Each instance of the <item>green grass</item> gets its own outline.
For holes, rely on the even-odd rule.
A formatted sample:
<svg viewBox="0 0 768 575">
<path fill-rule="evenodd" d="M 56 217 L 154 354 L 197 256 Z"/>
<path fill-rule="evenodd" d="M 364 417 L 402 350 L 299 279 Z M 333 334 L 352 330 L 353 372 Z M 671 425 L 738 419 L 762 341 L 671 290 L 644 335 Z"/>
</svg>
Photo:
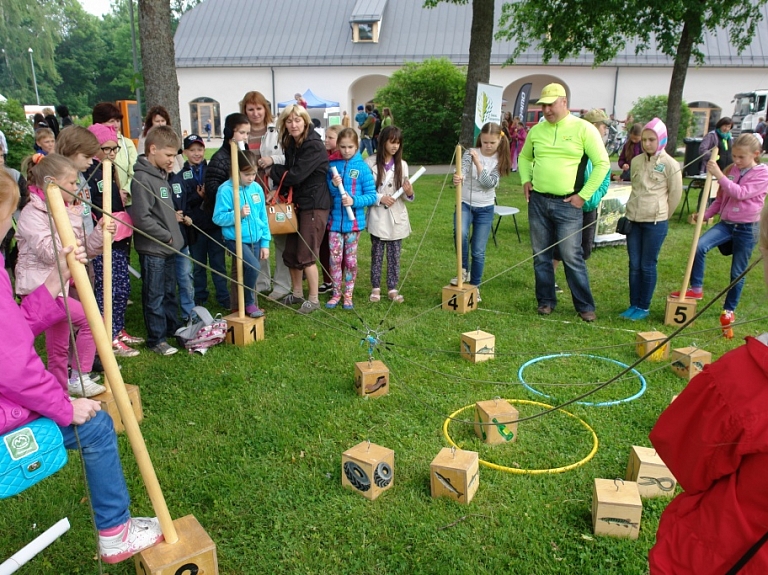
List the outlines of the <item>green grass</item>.
<svg viewBox="0 0 768 575">
<path fill-rule="evenodd" d="M 517 206 L 522 243 L 518 243 L 511 218 L 501 222 L 498 247 L 488 243 L 481 309 L 462 316 L 439 310 L 441 288 L 456 274 L 452 232 L 453 188 L 441 189 L 443 176 L 424 176 L 416 186 L 417 201 L 409 206 L 414 232 L 404 243 L 402 269 L 404 305 L 389 307 L 389 302 L 369 303 L 369 238 L 362 236 L 354 313 L 338 309 L 303 317 L 266 301 L 266 340 L 246 348 L 219 346 L 203 357 L 182 353 L 166 358 L 146 353 L 121 361 L 125 381 L 140 385 L 145 416 L 141 426 L 172 516 L 194 514 L 217 544 L 220 573 L 388 573 L 646 574 L 647 558 L 666 500 L 645 501 L 638 541 L 591 537 L 592 479 L 623 477 L 631 444 L 650 446 L 647 436 L 660 412 L 685 385 L 665 364 L 643 363 L 638 369 L 647 374 L 648 390 L 639 400 L 611 407 L 570 406 L 569 410 L 593 427 L 601 443 L 594 460 L 572 471 L 555 475 L 517 475 L 481 468 L 479 491 L 469 507 L 429 497 L 429 463 L 446 443 L 440 428 L 446 416 L 461 407 L 498 396 L 550 402 L 523 389 L 516 377 L 522 363 L 542 355 L 578 350 L 628 363 L 635 361 L 635 331 L 673 331 L 663 325 L 665 294 L 680 287 L 694 227 L 673 219 L 659 262 L 659 281 L 650 319 L 633 324 L 617 317 L 628 305 L 626 248 L 597 248 L 588 263 L 599 319 L 591 326 L 578 320 L 567 291 L 551 318 L 537 317 L 527 218 L 517 175 L 511 176 L 499 188 L 499 204 Z M 69 516 L 73 528 L 19 573 L 96 573 L 95 550 L 78 455 L 61 472 L 0 505 L 0 555 L 7 556 L 62 517 Z M 592 445 L 590 434 L 574 419 L 558 413 L 520 424 L 518 443 L 497 447 L 482 446 L 469 427 L 453 423 L 449 430 L 456 441 L 492 462 L 515 468 L 560 467 L 585 457 Z M 373 503 L 341 487 L 341 453 L 367 439 L 396 451 L 395 486 Z M 607 380 L 619 369 L 601 360 L 573 357 L 536 363 L 525 371 L 526 380 L 562 401 L 590 388 L 581 384 Z M 353 363 L 366 360 L 366 349 L 359 344 L 367 329 L 391 329 L 382 338 L 393 345 L 381 355 L 393 374 L 390 394 L 366 401 L 354 395 Z M 718 317 L 717 304 L 672 343 L 675 348 L 695 343 L 719 356 L 738 345 L 744 335 L 761 333 L 761 321 L 737 328 L 737 340 L 718 338 Z M 496 335 L 496 359 L 473 365 L 458 356 L 460 333 L 480 328 Z M 739 321 L 768 316 L 764 284 L 758 271 L 749 275 L 738 312 Z M 119 438 L 134 514 L 153 513 L 125 436 Z M 708 297 L 727 284 L 730 259 L 714 253 L 709 257 L 705 288 Z M 634 395 L 640 384 L 630 377 L 595 395 L 595 402 Z M 140 305 L 140 282 L 134 282 L 128 325 L 130 333 L 144 334 Z M 105 569 L 112 574 L 135 573 L 131 562 Z M 521 404 L 521 416 L 535 415 L 540 409 Z M 567 285 L 561 269 L 557 281 Z"/>
</svg>

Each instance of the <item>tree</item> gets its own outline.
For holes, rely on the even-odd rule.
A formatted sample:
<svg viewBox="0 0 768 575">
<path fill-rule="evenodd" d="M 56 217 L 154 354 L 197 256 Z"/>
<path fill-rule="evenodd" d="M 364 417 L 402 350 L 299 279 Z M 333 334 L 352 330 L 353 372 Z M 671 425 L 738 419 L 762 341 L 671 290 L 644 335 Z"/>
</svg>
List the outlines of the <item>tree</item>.
<svg viewBox="0 0 768 575">
<path fill-rule="evenodd" d="M 761 8 L 768 0 L 745 2 L 737 0 L 649 0 L 641 4 L 627 0 L 520 0 L 513 3 L 504 4 L 498 37 L 516 42 L 509 63 L 534 44 L 542 49 L 545 64 L 555 57 L 562 61 L 586 51 L 594 54 L 594 65 L 599 65 L 613 59 L 629 40 L 636 40 L 636 54 L 645 51 L 652 45 L 674 60 L 665 119 L 669 132 L 668 152 L 672 154 L 676 148 L 684 85 L 691 57 L 698 66 L 704 62 L 704 56 L 698 47 L 703 43 L 705 31 L 714 32 L 718 27 L 727 29 L 731 44 L 741 53 L 754 39 L 756 27 L 762 17 Z"/>
<path fill-rule="evenodd" d="M 656 117 L 663 118 L 668 108 L 668 97 L 664 95 L 641 97 L 634 103 L 630 112 L 634 118 L 635 122 L 640 123 L 644 125 Z M 676 136 L 679 141 L 687 136 L 687 133 L 693 123 L 693 114 L 687 104 L 683 102 L 680 107 L 681 119 L 679 127 Z M 669 133 L 667 138 L 671 137 L 671 133 Z"/>
<path fill-rule="evenodd" d="M 167 0 L 139 0 L 139 21 L 144 83 L 147 108 L 158 105 L 165 107 L 169 112 L 172 127 L 180 134 L 180 118 L 178 100 L 179 89 L 175 65 L 175 55 L 171 25 L 171 10 Z"/>
<path fill-rule="evenodd" d="M 6 102 L 0 102 L 0 130 L 5 134 L 9 148 L 5 163 L 12 168 L 19 169 L 22 159 L 34 151 L 34 139 L 32 126 L 25 116 L 23 107 L 19 101 L 9 98 Z"/>
<path fill-rule="evenodd" d="M 410 162 L 441 163 L 450 161 L 461 126 L 461 115 L 466 83 L 465 73 L 447 59 L 428 59 L 421 63 L 408 62 L 391 76 L 387 84 L 376 92 L 375 100 L 379 105 L 391 108 L 396 124 L 402 130 L 405 143 L 404 153 Z"/>
<path fill-rule="evenodd" d="M 471 32 L 464 104 L 462 115 L 460 141 L 462 145 L 467 148 L 474 146 L 475 114 L 478 83 L 488 83 L 490 78 L 490 63 L 495 19 L 494 14 L 494 0 L 472 0 L 472 19 Z M 441 1 L 451 2 L 455 4 L 466 4 L 469 0 L 425 0 L 425 7 L 434 7 Z"/>
</svg>

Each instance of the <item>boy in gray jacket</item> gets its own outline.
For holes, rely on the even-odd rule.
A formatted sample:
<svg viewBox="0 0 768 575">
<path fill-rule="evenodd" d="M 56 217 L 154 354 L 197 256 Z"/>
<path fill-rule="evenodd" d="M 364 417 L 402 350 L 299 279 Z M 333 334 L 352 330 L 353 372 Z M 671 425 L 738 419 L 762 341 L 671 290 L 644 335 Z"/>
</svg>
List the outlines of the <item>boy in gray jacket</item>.
<svg viewBox="0 0 768 575">
<path fill-rule="evenodd" d="M 147 332 L 147 345 L 150 350 L 163 356 L 175 354 L 179 350 L 167 343 L 166 338 L 173 336 L 177 328 L 177 313 L 175 265 L 175 250 L 183 248 L 183 241 L 172 200 L 171 187 L 168 181 L 168 175 L 172 170 L 181 141 L 170 126 L 156 126 L 148 132 L 145 143 L 145 154 L 140 156 L 134 168 L 134 178 L 131 184 L 132 205 L 128 209 L 135 227 L 149 236 L 139 233 L 135 234 L 135 248 L 139 254 L 142 278 L 142 300 L 144 319 Z"/>
</svg>

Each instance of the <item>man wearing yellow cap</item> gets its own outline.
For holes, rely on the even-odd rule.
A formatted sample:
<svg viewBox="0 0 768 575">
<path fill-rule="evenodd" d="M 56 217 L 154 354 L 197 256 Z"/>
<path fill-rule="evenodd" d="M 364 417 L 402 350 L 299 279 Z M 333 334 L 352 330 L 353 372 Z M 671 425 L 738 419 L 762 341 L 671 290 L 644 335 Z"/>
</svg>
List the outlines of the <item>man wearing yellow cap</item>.
<svg viewBox="0 0 768 575">
<path fill-rule="evenodd" d="M 538 314 L 550 315 L 557 305 L 553 264 L 553 246 L 557 241 L 574 306 L 582 320 L 589 322 L 596 320 L 595 307 L 581 245 L 583 221 L 582 207 L 601 185 L 610 169 L 610 161 L 600 133 L 595 126 L 570 114 L 565 87 L 554 82 L 544 87 L 539 100 L 546 121 L 531 128 L 519 158 L 519 171 L 528 206 L 529 225 L 534 261 Z M 585 173 L 589 159 L 592 163 L 592 171 L 587 177 Z"/>
</svg>

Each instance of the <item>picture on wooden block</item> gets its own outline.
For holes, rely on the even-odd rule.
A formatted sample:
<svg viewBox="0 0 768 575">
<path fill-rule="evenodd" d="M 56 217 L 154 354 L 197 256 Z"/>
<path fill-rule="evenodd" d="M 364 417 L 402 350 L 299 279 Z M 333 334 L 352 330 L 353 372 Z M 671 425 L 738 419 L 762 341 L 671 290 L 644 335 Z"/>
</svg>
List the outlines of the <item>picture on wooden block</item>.
<svg viewBox="0 0 768 575">
<path fill-rule="evenodd" d="M 618 479 L 595 479 L 593 489 L 592 511 L 593 529 L 594 534 L 633 539 L 638 539 L 642 512 L 642 503 L 637 483 Z"/>
<path fill-rule="evenodd" d="M 645 498 L 658 497 L 673 497 L 677 483 L 675 478 L 654 449 L 638 446 L 632 446 L 630 453 L 625 479 L 636 482 L 640 496 Z"/>
<path fill-rule="evenodd" d="M 363 442 L 342 453 L 342 485 L 362 495 L 368 499 L 373 500 L 386 490 L 392 487 L 394 480 L 394 451 L 378 445 L 367 442 Z"/>
<path fill-rule="evenodd" d="M 357 362 L 355 366 L 354 384 L 357 395 L 364 396 L 376 397 L 387 394 L 389 390 L 389 370 L 385 364 L 379 360 L 364 362 Z"/>
<path fill-rule="evenodd" d="M 476 452 L 447 448 L 443 448 L 430 465 L 430 485 L 432 497 L 447 497 L 461 503 L 469 503 L 473 498 L 478 488 L 479 482 L 479 458 Z"/>
<path fill-rule="evenodd" d="M 636 353 L 640 358 L 652 351 L 654 352 L 648 357 L 648 361 L 661 361 L 669 357 L 670 349 L 670 342 L 662 343 L 667 337 L 664 333 L 657 331 L 641 332 L 637 333 L 636 342 Z"/>
<path fill-rule="evenodd" d="M 477 308 L 477 288 L 466 283 L 462 289 L 455 286 L 447 286 L 442 289 L 442 309 L 445 310 L 463 314 L 468 312 L 473 311 Z"/>
<path fill-rule="evenodd" d="M 495 348 L 495 335 L 479 330 L 461 334 L 460 347 L 461 356 L 474 363 L 488 360 L 494 358 Z"/>
<path fill-rule="evenodd" d="M 679 376 L 689 380 L 703 371 L 704 366 L 711 363 L 711 353 L 695 347 L 685 347 L 673 350 L 671 357 L 671 368 L 674 373 Z"/>
<path fill-rule="evenodd" d="M 505 400 L 500 399 L 475 402 L 475 434 L 488 444 L 500 444 L 517 441 L 517 421 L 520 413 Z"/>
</svg>

